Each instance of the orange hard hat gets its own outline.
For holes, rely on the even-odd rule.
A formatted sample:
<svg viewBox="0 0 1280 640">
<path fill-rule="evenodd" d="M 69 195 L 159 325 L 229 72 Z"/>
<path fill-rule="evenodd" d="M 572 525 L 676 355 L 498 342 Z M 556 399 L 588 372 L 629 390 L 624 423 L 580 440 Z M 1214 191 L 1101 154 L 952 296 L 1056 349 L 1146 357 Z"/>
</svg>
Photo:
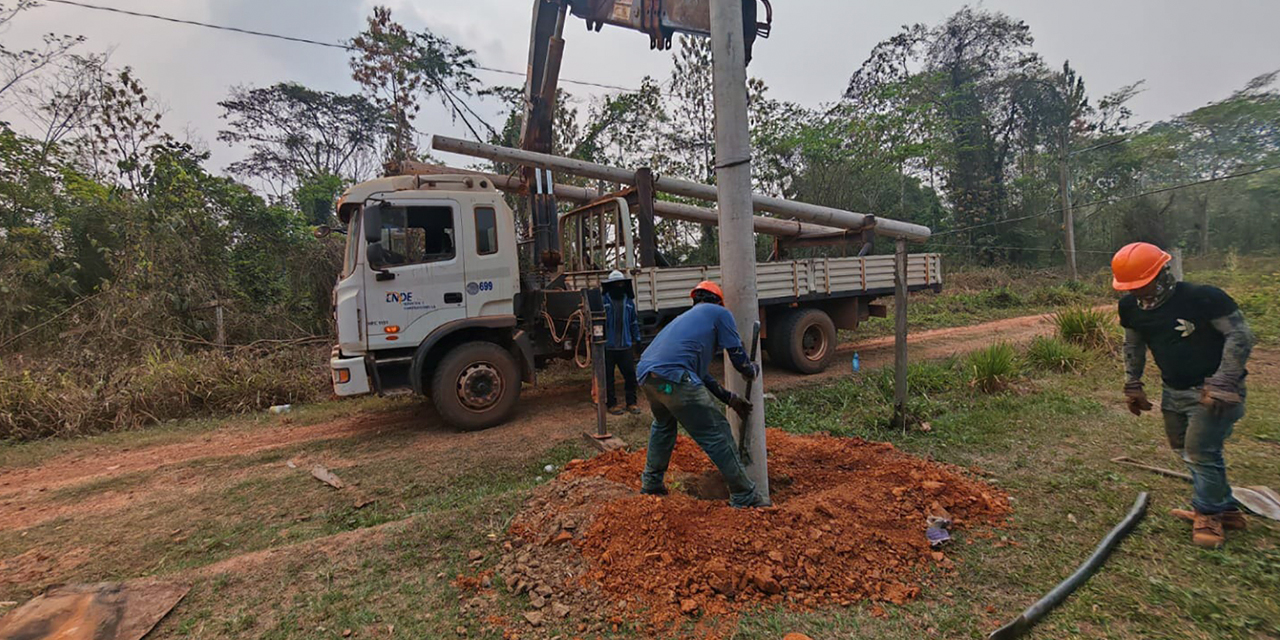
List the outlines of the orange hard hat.
<svg viewBox="0 0 1280 640">
<path fill-rule="evenodd" d="M 724 298 L 723 292 L 720 286 L 714 282 L 707 280 L 709 281 L 703 281 L 696 285 L 691 291 L 690 296 L 694 297 L 697 291 L 703 291 L 711 293 L 717 296 L 722 302 Z"/>
<path fill-rule="evenodd" d="M 1151 243 L 1137 242 L 1122 247 L 1112 258 L 1113 288 L 1119 291 L 1131 291 L 1143 288 L 1155 279 L 1164 267 L 1171 259 L 1171 255 Z"/>
</svg>

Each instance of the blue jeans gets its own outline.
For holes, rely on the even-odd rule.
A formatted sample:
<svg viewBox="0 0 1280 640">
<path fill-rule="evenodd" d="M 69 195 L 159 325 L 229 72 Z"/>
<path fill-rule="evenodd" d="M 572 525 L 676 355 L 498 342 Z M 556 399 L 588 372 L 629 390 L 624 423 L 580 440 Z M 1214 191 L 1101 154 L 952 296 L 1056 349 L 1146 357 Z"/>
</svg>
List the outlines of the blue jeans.
<svg viewBox="0 0 1280 640">
<path fill-rule="evenodd" d="M 1200 513 L 1215 514 L 1237 508 L 1226 475 L 1223 447 L 1225 439 L 1230 436 L 1235 423 L 1245 415 L 1244 402 L 1219 412 L 1212 411 L 1200 404 L 1201 388 L 1177 390 L 1164 387 L 1161 408 L 1169 444 L 1188 466 L 1193 478 L 1193 508 Z"/>
<path fill-rule="evenodd" d="M 738 456 L 729 423 L 724 414 L 718 409 L 706 388 L 696 383 L 686 374 L 680 382 L 671 382 L 650 374 L 641 387 L 649 402 L 654 418 L 651 428 L 645 469 L 642 479 L 642 489 L 655 490 L 664 486 L 664 478 L 676 443 L 677 423 L 683 426 L 716 466 L 724 478 L 731 492 L 731 505 L 737 507 L 754 506 L 758 500 L 754 484 L 747 476 Z"/>
</svg>

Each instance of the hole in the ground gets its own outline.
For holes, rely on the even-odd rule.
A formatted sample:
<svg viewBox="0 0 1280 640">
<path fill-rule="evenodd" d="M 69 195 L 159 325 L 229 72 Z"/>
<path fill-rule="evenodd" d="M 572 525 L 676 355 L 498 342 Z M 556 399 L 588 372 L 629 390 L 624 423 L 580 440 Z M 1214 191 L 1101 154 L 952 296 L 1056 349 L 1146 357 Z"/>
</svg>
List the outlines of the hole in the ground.
<svg viewBox="0 0 1280 640">
<path fill-rule="evenodd" d="M 699 474 L 685 474 L 679 481 L 681 491 L 696 499 L 714 501 L 727 501 L 730 497 L 730 493 L 721 473 L 717 469 L 713 468 Z M 792 485 L 794 481 L 791 477 L 783 475 L 771 475 L 769 480 L 771 496 L 776 503 L 779 494 Z"/>
</svg>

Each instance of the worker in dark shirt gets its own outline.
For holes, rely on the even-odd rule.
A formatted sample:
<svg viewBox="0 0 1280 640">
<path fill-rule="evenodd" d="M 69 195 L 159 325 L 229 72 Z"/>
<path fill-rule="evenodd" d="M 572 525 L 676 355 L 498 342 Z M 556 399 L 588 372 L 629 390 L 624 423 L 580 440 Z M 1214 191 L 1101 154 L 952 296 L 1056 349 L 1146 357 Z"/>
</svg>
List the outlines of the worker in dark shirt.
<svg viewBox="0 0 1280 640">
<path fill-rule="evenodd" d="M 747 476 L 737 452 L 728 420 L 710 399 L 713 395 L 732 408 L 745 420 L 752 408 L 749 401 L 725 389 L 709 375 L 709 366 L 716 349 L 726 350 L 734 369 L 752 380 L 759 374 L 759 366 L 751 361 L 744 348 L 731 313 L 723 307 L 723 294 L 717 284 L 707 281 L 699 284 L 690 292 L 695 305 L 667 325 L 648 346 L 638 366 L 639 379 L 653 414 L 645 471 L 642 477 L 642 493 L 660 495 L 667 494 L 664 478 L 676 441 L 678 422 L 689 433 L 720 471 L 730 490 L 732 507 L 769 506 L 769 501 L 757 493 L 755 485 Z"/>
<path fill-rule="evenodd" d="M 1244 529 L 1245 521 L 1235 502 L 1226 475 L 1223 446 L 1235 423 L 1244 415 L 1246 363 L 1255 340 L 1234 299 L 1217 287 L 1178 282 L 1169 268 L 1170 255 L 1149 243 L 1133 243 L 1122 248 L 1113 258 L 1114 289 L 1128 292 L 1119 302 L 1120 322 L 1125 331 L 1124 352 L 1126 379 L 1124 393 L 1129 410 L 1135 415 L 1154 408 L 1145 393 L 1142 380 L 1148 348 L 1156 360 L 1163 382 L 1161 409 L 1170 446 L 1189 466 L 1193 479 L 1193 511 L 1173 510 L 1173 515 L 1192 521 L 1194 544 L 1215 549 L 1225 543 L 1224 529 Z"/>
<path fill-rule="evenodd" d="M 630 282 L 621 271 L 615 270 L 602 283 L 604 309 L 606 314 L 605 366 L 607 371 L 606 402 L 608 413 L 619 416 L 624 412 L 618 406 L 615 385 L 615 368 L 623 377 L 626 411 L 636 415 L 640 413 L 637 403 L 638 388 L 634 350 L 638 347 L 641 339 L 638 315 Z"/>
</svg>

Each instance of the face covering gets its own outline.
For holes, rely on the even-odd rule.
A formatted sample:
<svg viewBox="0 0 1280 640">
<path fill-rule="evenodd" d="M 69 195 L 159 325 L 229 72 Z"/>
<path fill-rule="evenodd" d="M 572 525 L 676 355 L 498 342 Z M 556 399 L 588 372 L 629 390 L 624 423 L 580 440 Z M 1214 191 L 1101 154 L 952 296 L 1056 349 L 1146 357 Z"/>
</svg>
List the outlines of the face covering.
<svg viewBox="0 0 1280 640">
<path fill-rule="evenodd" d="M 1142 295 L 1135 295 L 1139 306 L 1142 310 L 1153 310 L 1161 306 L 1173 295 L 1176 284 L 1176 280 L 1169 269 L 1165 267 L 1149 287 L 1149 291 L 1144 290 Z"/>
</svg>

